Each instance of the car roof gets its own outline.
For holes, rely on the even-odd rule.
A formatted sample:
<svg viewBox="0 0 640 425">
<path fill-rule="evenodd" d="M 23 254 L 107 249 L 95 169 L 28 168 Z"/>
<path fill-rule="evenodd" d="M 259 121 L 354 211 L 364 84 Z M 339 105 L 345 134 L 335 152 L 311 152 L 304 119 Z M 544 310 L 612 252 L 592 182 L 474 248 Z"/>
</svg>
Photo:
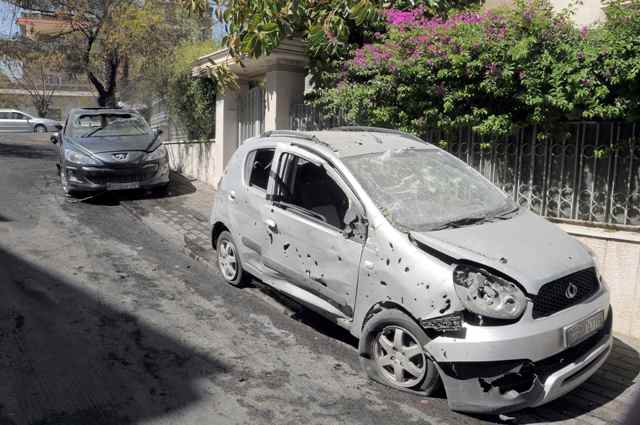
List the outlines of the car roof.
<svg viewBox="0 0 640 425">
<path fill-rule="evenodd" d="M 335 155 L 341 158 L 373 153 L 380 153 L 391 150 L 406 149 L 438 149 L 434 146 L 411 135 L 393 130 L 356 127 L 343 127 L 333 130 L 311 131 L 277 131 L 267 132 L 259 138 L 253 139 L 257 143 L 266 138 L 277 138 L 281 137 L 295 139 L 295 144 L 315 148 L 323 148 L 331 150 Z"/>
<path fill-rule="evenodd" d="M 94 108 L 74 108 L 69 112 L 69 116 L 75 116 L 85 114 L 96 114 L 94 115 L 103 114 L 135 114 L 139 115 L 139 113 L 135 111 L 127 109 L 117 108 L 103 108 L 98 107 Z"/>
</svg>

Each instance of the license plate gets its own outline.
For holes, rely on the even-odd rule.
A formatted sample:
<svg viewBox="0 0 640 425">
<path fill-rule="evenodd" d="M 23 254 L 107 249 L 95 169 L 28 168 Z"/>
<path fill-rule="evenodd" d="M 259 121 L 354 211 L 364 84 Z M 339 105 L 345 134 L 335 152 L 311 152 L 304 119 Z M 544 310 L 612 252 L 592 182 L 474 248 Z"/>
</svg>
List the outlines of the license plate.
<svg viewBox="0 0 640 425">
<path fill-rule="evenodd" d="M 600 311 L 586 319 L 565 328 L 565 339 L 567 347 L 575 345 L 594 333 L 602 327 L 604 323 L 604 311 Z"/>
<path fill-rule="evenodd" d="M 136 189 L 140 187 L 140 184 L 137 182 L 131 182 L 129 183 L 108 183 L 107 186 L 107 190 L 121 190 Z"/>
</svg>

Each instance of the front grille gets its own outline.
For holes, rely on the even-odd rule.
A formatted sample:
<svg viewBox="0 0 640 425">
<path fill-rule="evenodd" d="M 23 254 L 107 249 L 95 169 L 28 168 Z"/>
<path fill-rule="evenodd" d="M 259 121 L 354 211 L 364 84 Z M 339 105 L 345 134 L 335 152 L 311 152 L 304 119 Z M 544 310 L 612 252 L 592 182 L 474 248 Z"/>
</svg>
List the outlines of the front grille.
<svg viewBox="0 0 640 425">
<path fill-rule="evenodd" d="M 142 168 L 105 169 L 93 169 L 85 172 L 86 178 L 94 184 L 105 185 L 108 183 L 126 183 L 143 182 L 152 178 L 156 174 L 158 167 L 155 165 L 148 165 Z"/>
<path fill-rule="evenodd" d="M 590 268 L 569 275 L 543 285 L 540 290 L 534 301 L 533 314 L 534 319 L 548 316 L 577 304 L 588 298 L 598 290 L 599 284 L 596 272 L 594 268 Z M 574 284 L 577 290 L 572 298 L 567 295 L 570 284 Z"/>
</svg>

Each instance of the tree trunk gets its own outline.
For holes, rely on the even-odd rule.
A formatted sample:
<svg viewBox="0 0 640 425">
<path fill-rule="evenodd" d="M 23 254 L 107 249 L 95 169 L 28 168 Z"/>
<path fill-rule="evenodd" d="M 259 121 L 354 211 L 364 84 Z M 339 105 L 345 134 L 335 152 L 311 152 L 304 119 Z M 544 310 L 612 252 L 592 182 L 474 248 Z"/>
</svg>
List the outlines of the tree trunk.
<svg viewBox="0 0 640 425">
<path fill-rule="evenodd" d="M 90 81 L 94 86 L 98 92 L 98 98 L 97 102 L 100 107 L 108 107 L 113 108 L 117 106 L 117 99 L 116 95 L 118 71 L 121 62 L 117 51 L 112 51 L 109 60 L 106 65 L 106 87 L 97 77 L 93 72 L 89 71 L 87 75 Z"/>
</svg>

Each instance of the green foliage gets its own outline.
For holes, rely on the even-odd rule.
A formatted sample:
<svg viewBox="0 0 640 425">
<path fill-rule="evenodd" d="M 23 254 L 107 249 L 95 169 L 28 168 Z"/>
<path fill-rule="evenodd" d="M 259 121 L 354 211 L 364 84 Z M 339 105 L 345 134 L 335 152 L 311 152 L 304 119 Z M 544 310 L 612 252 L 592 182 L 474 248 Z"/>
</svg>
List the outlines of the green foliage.
<svg viewBox="0 0 640 425">
<path fill-rule="evenodd" d="M 463 12 L 446 19 L 426 19 L 423 10 L 408 12 L 392 10 L 387 13 L 387 32 L 371 43 L 359 48 L 335 78 L 333 87 L 321 89 L 315 94 L 315 102 L 329 112 L 341 112 L 352 123 L 393 127 L 420 134 L 431 128 L 451 129 L 462 126 L 472 126 L 478 133 L 504 135 L 510 133 L 514 125 L 533 124 L 549 128 L 559 121 L 569 119 L 618 119 L 634 117 L 639 113 L 640 85 L 640 0 L 614 2 L 609 9 L 609 19 L 605 25 L 588 30 L 575 28 L 566 13 L 557 14 L 545 0 L 517 1 L 514 8 L 484 13 Z"/>
<path fill-rule="evenodd" d="M 183 43 L 174 50 L 173 59 L 168 74 L 165 96 L 168 102 L 172 115 L 176 116 L 187 132 L 190 139 L 210 139 L 214 137 L 215 127 L 215 102 L 218 89 L 218 80 L 209 76 L 192 77 L 192 63 L 198 58 L 215 50 L 218 46 L 211 40 L 189 43 Z"/>
</svg>

